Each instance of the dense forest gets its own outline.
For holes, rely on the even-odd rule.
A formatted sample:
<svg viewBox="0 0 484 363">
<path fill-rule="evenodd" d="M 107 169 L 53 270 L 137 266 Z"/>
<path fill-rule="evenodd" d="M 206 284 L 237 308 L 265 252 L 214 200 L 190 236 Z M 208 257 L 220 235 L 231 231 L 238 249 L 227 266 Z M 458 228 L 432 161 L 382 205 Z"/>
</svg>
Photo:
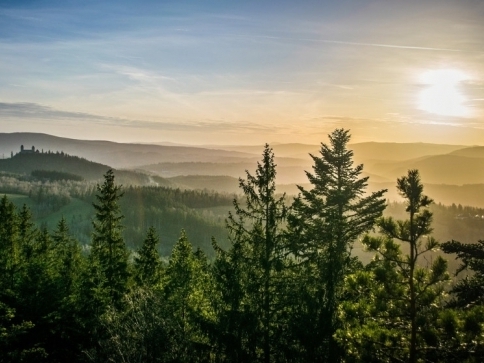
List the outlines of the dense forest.
<svg viewBox="0 0 484 363">
<path fill-rule="evenodd" d="M 31 211 L 26 204 L 19 206 L 6 195 L 0 200 L 0 362 L 421 362 L 480 362 L 484 361 L 484 241 L 478 241 L 483 211 L 457 206 L 445 207 L 434 203 L 425 193 L 418 170 L 410 170 L 395 181 L 405 204 L 387 204 L 384 190 L 366 194 L 368 177 L 362 177 L 363 166 L 353 164 L 353 152 L 348 149 L 349 131 L 338 129 L 329 135 L 330 143 L 321 145 L 320 154 L 312 156 L 314 169 L 306 174 L 312 188 L 299 187 L 300 194 L 292 200 L 276 192 L 276 167 L 272 150 L 267 144 L 255 172 L 240 180 L 241 197 L 160 187 L 121 187 L 111 169 L 105 173 L 102 184 L 94 185 L 71 178 L 46 182 L 19 179 L 11 175 L 2 175 L 4 193 L 29 193 L 33 205 L 57 210 L 73 198 L 93 208 L 93 220 L 81 216 L 71 222 L 61 217 L 52 229 L 34 224 L 32 213 L 42 214 L 42 209 Z M 454 235 L 477 240 L 437 242 L 440 227 L 452 234 L 452 225 L 462 226 Z M 193 212 L 197 207 L 230 208 L 225 223 L 218 216 Z M 352 252 L 357 242 L 375 256 L 366 264 Z M 210 257 L 206 240 L 193 243 L 194 239 L 205 233 L 212 235 Z M 173 240 L 168 253 L 159 238 L 167 228 L 171 232 L 163 238 Z M 77 228 L 85 226 L 89 234 L 88 241 L 79 241 Z M 449 270 L 447 260 L 458 259 L 458 276 Z M 48 202 L 64 194 L 65 201 Z M 207 229 L 207 218 L 213 220 L 213 229 Z M 63 179 L 60 175 L 51 174 L 46 178 Z M 442 221 L 435 224 L 434 213 Z"/>
<path fill-rule="evenodd" d="M 195 246 L 199 246 L 212 257 L 214 253 L 210 238 L 215 237 L 221 240 L 226 240 L 227 234 L 224 224 L 226 210 L 232 207 L 233 195 L 209 192 L 200 190 L 184 190 L 155 185 L 151 186 L 130 186 L 123 188 L 123 197 L 120 202 L 122 214 L 126 216 L 124 223 L 123 236 L 128 247 L 133 250 L 139 247 L 149 226 L 154 226 L 158 231 L 163 242 L 159 247 L 161 254 L 168 257 L 181 229 L 186 229 Z M 92 232 L 92 220 L 95 212 L 92 204 L 96 199 L 96 182 L 80 181 L 66 173 L 42 170 L 30 175 L 8 174 L 0 174 L 0 193 L 7 194 L 13 203 L 20 208 L 25 202 L 32 213 L 33 221 L 38 225 L 52 231 L 61 217 L 65 218 L 70 228 L 71 235 L 83 245 L 89 244 Z M 117 181 L 119 176 L 114 171 Z"/>
</svg>

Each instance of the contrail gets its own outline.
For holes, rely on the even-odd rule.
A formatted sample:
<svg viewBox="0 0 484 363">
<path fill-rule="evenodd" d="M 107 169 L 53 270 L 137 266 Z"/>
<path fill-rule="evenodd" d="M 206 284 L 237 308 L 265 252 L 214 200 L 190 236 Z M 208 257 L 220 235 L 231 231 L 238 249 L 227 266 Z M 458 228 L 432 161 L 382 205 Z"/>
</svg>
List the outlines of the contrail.
<svg viewBox="0 0 484 363">
<path fill-rule="evenodd" d="M 445 48 L 422 47 L 415 46 L 393 45 L 389 44 L 369 43 L 348 42 L 344 41 L 327 40 L 307 39 L 308 40 L 325 42 L 326 43 L 344 44 L 360 46 L 364 46 L 381 47 L 389 48 L 410 49 L 420 50 L 439 51 L 461 52 L 461 50 Z"/>
<path fill-rule="evenodd" d="M 387 48 L 406 49 L 418 50 L 433 51 L 463 52 L 461 51 L 463 50 L 445 48 L 425 47 L 413 46 L 397 45 L 391 44 L 369 43 L 355 42 L 332 40 L 326 39 L 304 38 L 294 38 L 286 37 L 268 36 L 261 35 L 254 37 L 271 39 L 292 40 L 309 41 L 327 43 L 336 44 L 353 45 L 358 46 L 381 47 Z"/>
</svg>

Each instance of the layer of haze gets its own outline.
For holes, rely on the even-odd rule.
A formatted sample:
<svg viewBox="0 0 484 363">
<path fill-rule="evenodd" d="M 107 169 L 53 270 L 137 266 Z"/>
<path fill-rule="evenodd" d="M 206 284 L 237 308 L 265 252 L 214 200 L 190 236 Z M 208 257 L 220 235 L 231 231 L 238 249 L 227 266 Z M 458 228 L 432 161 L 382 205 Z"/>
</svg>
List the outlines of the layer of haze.
<svg viewBox="0 0 484 363">
<path fill-rule="evenodd" d="M 0 2 L 0 132 L 32 131 L 76 138 L 150 142 L 166 141 L 190 144 L 249 144 L 283 142 L 317 143 L 326 139 L 327 133 L 337 127 L 351 128 L 353 142 L 372 141 L 410 142 L 418 141 L 459 144 L 484 144 L 484 3 L 478 0 L 390 1 L 185 1 L 12 1 Z"/>
</svg>

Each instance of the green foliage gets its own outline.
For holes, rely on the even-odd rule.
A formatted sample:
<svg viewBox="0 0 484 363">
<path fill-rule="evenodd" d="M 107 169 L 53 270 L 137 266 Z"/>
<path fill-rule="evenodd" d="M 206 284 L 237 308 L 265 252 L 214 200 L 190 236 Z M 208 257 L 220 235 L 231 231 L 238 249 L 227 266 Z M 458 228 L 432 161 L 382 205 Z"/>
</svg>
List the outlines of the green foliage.
<svg viewBox="0 0 484 363">
<path fill-rule="evenodd" d="M 395 220 L 391 218 L 381 218 L 377 223 L 381 237 L 364 236 L 363 243 L 369 250 L 378 253 L 373 262 L 367 266 L 365 272 L 358 272 L 349 277 L 346 285 L 350 299 L 342 306 L 340 313 L 345 324 L 337 333 L 337 338 L 347 350 L 352 361 L 367 361 L 371 355 L 375 361 L 387 362 L 396 359 L 403 361 L 416 362 L 422 359 L 432 361 L 439 360 L 440 339 L 435 324 L 440 312 L 444 290 L 444 283 L 448 280 L 447 263 L 441 256 L 435 257 L 427 267 L 419 267 L 419 260 L 422 256 L 438 248 L 439 244 L 431 235 L 432 213 L 425 208 L 433 201 L 424 194 L 418 171 L 410 170 L 407 176 L 397 179 L 397 189 L 406 200 L 406 210 L 409 216 L 408 220 Z M 361 278 L 361 274 L 367 275 L 364 291 L 357 292 L 352 280 Z M 399 244 L 395 240 L 402 242 L 409 253 L 404 255 Z"/>
<path fill-rule="evenodd" d="M 234 202 L 223 232 L 217 216 L 195 208 L 206 205 L 219 209 L 228 204 L 228 196 L 206 192 L 174 190 L 162 187 L 126 188 L 124 196 L 112 169 L 105 174 L 104 183 L 92 191 L 89 186 L 72 181 L 42 183 L 17 177 L 8 182 L 31 188 L 31 198 L 16 199 L 17 208 L 5 195 L 0 201 L 0 362 L 306 362 L 310 361 L 351 362 L 482 362 L 484 355 L 484 306 L 482 298 L 484 275 L 484 242 L 469 244 L 453 241 L 442 245 L 445 252 L 455 253 L 470 274 L 446 292 L 447 262 L 432 252 L 440 247 L 431 235 L 433 216 L 416 170 L 397 180 L 397 188 L 407 202 L 399 213 L 409 218 L 379 218 L 384 207 L 383 191 L 365 195 L 367 178 L 361 178 L 362 166 L 353 167 L 348 130 L 335 130 L 330 136 L 330 145 L 322 144 L 320 156 L 314 156 L 313 173 L 306 173 L 314 189 L 300 188 L 301 193 L 289 210 L 275 188 L 276 168 L 272 151 L 267 144 L 255 173 L 238 180 L 243 196 Z M 50 200 L 50 192 L 82 198 L 68 204 L 77 210 L 76 218 L 63 207 L 48 218 L 59 217 L 52 233 L 45 225 L 37 228 L 24 201 L 38 206 Z M 353 242 L 372 228 L 376 220 L 380 234 L 363 237 L 363 244 L 377 256 L 365 267 L 351 253 Z M 78 233 L 90 218 L 82 207 L 87 201 L 93 202 L 94 216 L 91 246 L 82 246 L 70 233 Z M 209 234 L 221 239 L 221 246 L 212 239 L 216 257 L 211 264 L 202 248 L 194 249 L 183 229 L 180 238 L 172 237 L 185 224 L 199 246 L 206 248 Z M 469 222 L 459 217 L 466 208 L 438 206 L 438 211 L 457 223 Z M 133 259 L 129 258 L 126 235 L 137 249 Z M 167 265 L 159 255 L 173 246 Z M 161 248 L 156 229 L 164 233 Z M 481 221 L 473 218 L 476 228 Z M 465 213 L 482 213 L 468 209 Z"/>
<path fill-rule="evenodd" d="M 466 244 L 453 240 L 442 244 L 442 250 L 447 253 L 457 254 L 457 258 L 462 264 L 456 273 L 460 273 L 468 269 L 471 273 L 456 282 L 450 291 L 452 298 L 447 304 L 449 308 L 448 313 L 442 316 L 442 328 L 445 333 L 446 343 L 449 347 L 449 352 L 463 361 L 482 361 L 484 358 L 484 297 L 484 241 L 480 240 L 476 243 L 470 244 Z"/>
<path fill-rule="evenodd" d="M 47 153 L 40 153 L 18 154 L 12 158 L 0 160 L 0 170 L 13 173 L 22 174 L 29 174 L 37 170 L 52 171 L 77 175 L 81 175 L 88 180 L 95 180 L 101 178 L 106 167 L 108 166 L 92 162 L 76 156 L 72 156 L 58 152 L 55 153 L 49 152 Z"/>
<path fill-rule="evenodd" d="M 134 279 L 139 286 L 153 286 L 160 283 L 162 270 L 162 266 L 161 259 L 158 252 L 157 247 L 159 243 L 159 239 L 154 228 L 150 227 L 142 246 L 138 252 L 138 254 L 134 259 Z"/>
<path fill-rule="evenodd" d="M 181 229 L 185 229 L 192 236 L 192 243 L 212 256 L 211 237 L 216 237 L 222 244 L 226 242 L 227 234 L 224 224 L 227 209 L 232 205 L 232 197 L 222 194 L 204 191 L 187 191 L 159 186 L 133 187 L 124 188 L 124 196 L 119 202 L 123 216 L 125 214 L 123 235 L 127 245 L 132 251 L 140 248 L 147 229 L 152 226 L 158 230 L 164 243 L 159 248 L 163 256 L 169 255 Z M 59 181 L 55 182 L 41 182 L 33 180 L 29 177 L 13 176 L 0 176 L 0 191 L 13 192 L 31 196 L 27 198 L 8 196 L 19 207 L 25 202 L 32 211 L 34 220 L 37 226 L 46 224 L 50 231 L 54 229 L 59 219 L 64 216 L 69 223 L 72 235 L 83 244 L 88 244 L 91 238 L 92 228 L 91 221 L 95 213 L 92 203 L 96 201 L 97 188 L 90 182 Z M 117 171 L 115 176 L 118 183 Z"/>
<path fill-rule="evenodd" d="M 160 237 L 164 242 L 160 249 L 162 255 L 168 256 L 172 249 L 181 229 L 185 229 L 189 234 L 194 245 L 201 248 L 205 253 L 214 255 L 211 246 L 211 236 L 223 241 L 226 239 L 227 233 L 224 227 L 223 217 L 218 217 L 206 212 L 207 208 L 219 206 L 231 206 L 231 200 L 226 196 L 220 194 L 197 191 L 185 191 L 161 187 L 130 187 L 125 189 L 123 198 L 120 202 L 121 210 L 126 217 L 124 235 L 128 245 L 133 249 L 138 249 L 145 236 L 145 232 L 151 225 L 160 233 Z M 206 209 L 195 209 L 203 205 Z"/>
<path fill-rule="evenodd" d="M 255 333 L 257 326 L 257 316 L 250 308 L 250 301 L 247 301 L 247 285 L 249 281 L 249 272 L 247 265 L 248 246 L 240 239 L 233 239 L 231 248 L 226 252 L 213 241 L 216 252 L 216 258 L 212 268 L 217 293 L 213 302 L 217 320 L 212 332 L 216 345 L 217 353 L 223 361 L 232 362 L 245 362 L 255 360 L 253 347 L 256 346 L 257 335 Z"/>
<path fill-rule="evenodd" d="M 42 179 L 54 181 L 68 180 L 79 181 L 83 181 L 84 179 L 82 176 L 71 173 L 64 172 L 52 170 L 33 170 L 31 173 L 32 176 L 39 179 Z"/>
<path fill-rule="evenodd" d="M 21 247 L 19 243 L 19 223 L 14 204 L 8 200 L 6 196 L 4 195 L 0 202 L 0 280 L 0 289 L 13 289 L 15 282 L 15 276 L 20 260 L 20 251 Z"/>
<path fill-rule="evenodd" d="M 462 263 L 457 272 L 458 274 L 466 269 L 470 269 L 473 273 L 471 276 L 467 276 L 461 280 L 453 287 L 452 292 L 455 298 L 452 302 L 451 306 L 462 307 L 470 305 L 484 305 L 484 241 L 480 239 L 477 243 L 471 244 L 466 244 L 453 240 L 442 244 L 442 250 L 446 253 L 454 253 Z"/>
<path fill-rule="evenodd" d="M 121 232 L 123 228 L 121 222 L 123 218 L 119 204 L 119 200 L 122 196 L 121 187 L 115 184 L 114 179 L 114 174 L 112 170 L 108 170 L 105 176 L 105 180 L 103 184 L 98 186 L 98 195 L 96 196 L 99 204 L 93 204 L 96 212 L 96 218 L 93 223 L 94 231 L 92 239 L 90 258 L 93 270 L 100 269 L 94 274 L 99 274 L 103 277 L 99 281 L 102 289 L 106 290 L 111 302 L 116 304 L 121 298 L 127 290 L 128 272 L 128 258 L 129 254 L 124 242 Z"/>
<path fill-rule="evenodd" d="M 194 254 L 191 244 L 183 230 L 180 237 L 174 247 L 164 277 L 163 290 L 166 301 L 166 309 L 178 327 L 178 334 L 180 334 L 180 341 L 175 352 L 176 360 L 183 362 L 194 362 L 206 360 L 211 349 L 206 334 L 202 328 L 215 318 L 210 302 L 210 297 L 213 292 L 213 284 L 209 272 L 206 256 L 198 249 Z"/>
<path fill-rule="evenodd" d="M 287 267 L 289 261 L 287 257 L 288 252 L 282 227 L 287 214 L 287 209 L 284 203 L 284 195 L 276 198 L 275 182 L 276 172 L 272 150 L 266 143 L 261 161 L 258 165 L 254 176 L 247 172 L 247 180 L 240 179 L 239 183 L 244 195 L 244 206 L 240 205 L 238 201 L 234 199 L 235 215 L 230 212 L 227 224 L 232 245 L 228 253 L 216 247 L 218 254 L 214 272 L 221 294 L 218 309 L 220 333 L 218 337 L 221 351 L 230 361 L 261 360 L 269 362 L 281 353 L 281 329 L 284 325 L 279 304 L 282 300 L 283 269 Z"/>
<path fill-rule="evenodd" d="M 337 307 L 342 298 L 342 290 L 344 278 L 351 270 L 351 260 L 350 255 L 353 242 L 362 234 L 372 229 L 377 218 L 381 216 L 384 207 L 383 190 L 364 196 L 367 185 L 368 177 L 360 178 L 363 165 L 353 166 L 353 152 L 346 147 L 350 139 L 348 130 L 338 129 L 329 135 L 330 145 L 322 144 L 320 157 L 312 155 L 314 173 L 305 172 L 314 189 L 309 190 L 299 187 L 301 193 L 295 200 L 292 207 L 293 211 L 289 217 L 289 235 L 294 253 L 305 270 L 307 289 L 307 298 L 303 300 L 303 312 L 306 316 L 305 321 L 311 328 L 311 337 L 304 335 L 300 338 L 303 345 L 307 343 L 308 360 L 328 359 L 334 362 L 338 361 L 342 352 L 337 349 L 333 336 L 339 325 L 337 318 Z"/>
<path fill-rule="evenodd" d="M 159 291 L 148 288 L 137 287 L 123 297 L 123 309 L 119 310 L 111 306 L 101 317 L 101 323 L 106 332 L 106 337 L 100 341 L 100 351 L 90 351 L 90 359 L 95 361 L 102 357 L 107 357 L 107 362 L 129 362 L 133 363 L 158 362 L 176 362 L 178 358 L 178 352 L 182 343 L 180 332 L 173 319 L 168 313 L 165 300 Z"/>
</svg>

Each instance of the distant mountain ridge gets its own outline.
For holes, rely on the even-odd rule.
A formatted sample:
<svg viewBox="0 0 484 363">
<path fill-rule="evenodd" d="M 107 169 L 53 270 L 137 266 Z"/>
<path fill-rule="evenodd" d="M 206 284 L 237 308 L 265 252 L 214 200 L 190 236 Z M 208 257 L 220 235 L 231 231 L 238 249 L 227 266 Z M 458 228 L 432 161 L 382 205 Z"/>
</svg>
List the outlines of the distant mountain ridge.
<svg viewBox="0 0 484 363">
<path fill-rule="evenodd" d="M 39 150 L 63 151 L 68 154 L 77 156 L 100 163 L 109 165 L 115 168 L 133 168 L 140 165 L 161 162 L 171 162 L 194 161 L 207 162 L 211 161 L 226 162 L 246 158 L 252 159 L 255 155 L 233 151 L 215 150 L 191 147 L 120 143 L 106 141 L 78 140 L 37 133 L 0 133 L 0 153 L 8 157 L 13 152 L 19 152 L 21 144 L 28 148 L 34 146 Z"/>
<path fill-rule="evenodd" d="M 127 177 L 125 184 L 137 178 L 143 183 L 147 183 L 213 190 L 219 188 L 223 191 L 229 192 L 237 188 L 236 181 L 239 177 L 244 178 L 246 169 L 253 174 L 262 155 L 263 146 L 251 146 L 237 145 L 231 146 L 197 147 L 174 145 L 162 145 L 134 144 L 70 139 L 35 133 L 0 133 L 0 152 L 8 158 L 11 152 L 18 152 L 22 144 L 27 150 L 34 146 L 40 150 L 62 151 L 71 155 L 75 155 L 100 164 L 105 168 L 109 165 L 116 169 L 119 176 L 125 173 Z M 397 178 L 405 174 L 408 169 L 419 169 L 423 183 L 427 184 L 448 186 L 437 190 L 458 191 L 458 200 L 477 200 L 471 196 L 480 188 L 451 188 L 451 186 L 484 185 L 484 146 L 473 146 L 418 143 L 389 143 L 365 142 L 348 145 L 354 154 L 355 164 L 364 163 L 363 175 L 370 176 L 369 184 L 374 185 L 382 183 L 394 187 Z M 306 171 L 311 172 L 313 162 L 308 154 L 319 155 L 320 145 L 291 143 L 273 145 L 277 167 L 277 183 L 288 185 L 287 191 L 296 191 L 294 184 L 307 184 Z M 142 174 L 119 170 L 119 168 L 128 168 L 140 170 Z M 67 172 L 77 172 L 64 169 Z M 169 180 L 163 178 L 174 178 Z"/>
<path fill-rule="evenodd" d="M 445 154 L 462 149 L 469 148 L 469 146 L 425 143 L 398 143 L 376 142 L 364 142 L 362 143 L 356 143 L 347 145 L 354 153 L 355 160 L 359 162 L 369 160 L 378 160 L 383 158 L 386 160 L 406 160 L 431 155 Z M 307 157 L 309 153 L 316 155 L 320 153 L 321 145 L 316 145 L 297 143 L 281 144 L 271 145 L 276 157 L 295 158 Z M 264 146 L 260 146 L 220 146 L 221 149 L 235 151 L 260 154 Z"/>
<path fill-rule="evenodd" d="M 389 179 L 395 179 L 404 174 L 410 169 L 419 169 L 422 180 L 426 183 L 455 185 L 474 184 L 484 183 L 484 158 L 460 156 L 452 153 L 450 154 L 430 156 L 421 158 L 390 163 L 389 162 L 371 164 L 364 170 L 370 173 L 385 177 Z"/>
<path fill-rule="evenodd" d="M 0 153 L 7 157 L 13 152 L 18 152 L 21 144 L 28 148 L 34 146 L 40 150 L 63 151 L 71 155 L 75 155 L 86 159 L 117 168 L 134 168 L 138 166 L 166 162 L 214 162 L 218 163 L 251 162 L 259 159 L 264 146 L 232 146 L 196 147 L 190 146 L 120 143 L 98 140 L 82 140 L 66 138 L 39 133 L 24 133 L 0 133 Z M 382 159 L 389 160 L 406 160 L 429 155 L 445 154 L 470 147 L 462 145 L 452 145 L 417 143 L 388 143 L 366 142 L 362 143 L 350 144 L 355 156 L 355 161 L 359 162 Z M 314 145 L 298 143 L 272 145 L 276 158 L 284 158 L 301 159 L 301 163 L 307 165 L 310 160 L 308 153 L 319 154 L 320 145 Z"/>
<path fill-rule="evenodd" d="M 460 156 L 478 158 L 484 158 L 484 146 L 477 146 L 473 147 L 469 147 L 457 150 L 452 152 L 451 155 L 455 155 Z"/>
</svg>

